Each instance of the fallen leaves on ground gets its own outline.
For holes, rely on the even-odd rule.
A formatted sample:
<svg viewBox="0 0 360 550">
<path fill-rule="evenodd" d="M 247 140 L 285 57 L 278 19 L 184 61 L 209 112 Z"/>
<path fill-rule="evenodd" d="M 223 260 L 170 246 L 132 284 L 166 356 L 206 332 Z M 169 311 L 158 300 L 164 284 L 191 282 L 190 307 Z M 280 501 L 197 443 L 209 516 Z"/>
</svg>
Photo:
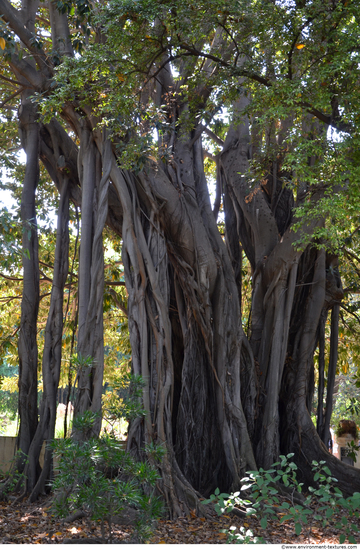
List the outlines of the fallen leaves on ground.
<svg viewBox="0 0 360 550">
<path fill-rule="evenodd" d="M 335 523 L 340 520 L 343 514 L 340 510 L 327 526 L 322 527 L 320 523 L 314 522 L 310 534 L 304 531 L 298 536 L 295 535 L 293 523 L 289 521 L 281 524 L 275 521 L 269 521 L 265 532 L 261 529 L 259 520 L 255 517 L 248 517 L 242 518 L 230 513 L 219 517 L 215 513 L 209 518 L 197 517 L 193 510 L 187 517 L 181 517 L 174 520 L 160 520 L 157 524 L 150 542 L 154 544 L 219 544 L 226 542 L 227 535 L 220 530 L 228 530 L 231 526 L 244 527 L 251 530 L 255 536 L 262 537 L 270 544 L 339 544 L 339 530 L 335 529 Z M 89 521 L 83 518 L 66 523 L 62 520 L 53 516 L 49 507 L 49 497 L 45 497 L 34 503 L 28 503 L 26 499 L 19 503 L 0 503 L 0 544 L 57 544 L 89 542 L 93 541 L 98 543 L 105 542 L 102 537 L 101 526 L 99 522 Z M 132 526 L 122 526 L 114 525 L 113 542 L 133 542 L 132 538 L 134 530 Z M 353 533 L 356 542 L 360 544 L 360 534 Z"/>
<path fill-rule="evenodd" d="M 34 503 L 28 503 L 26 499 L 19 503 L 15 504 L 0 502 L 0 544 L 62 544 L 67 542 L 82 543 L 81 539 L 85 542 L 95 541 L 101 544 L 102 540 L 101 523 L 94 521 L 90 522 L 83 518 L 66 523 L 61 519 L 54 516 L 48 508 L 49 504 L 49 497 L 45 497 Z M 114 526 L 113 535 L 113 539 L 124 541 L 131 538 L 133 527 Z"/>
<path fill-rule="evenodd" d="M 229 530 L 230 526 L 243 527 L 251 530 L 255 536 L 262 537 L 270 544 L 339 544 L 339 531 L 333 527 L 340 517 L 334 518 L 330 525 L 323 528 L 318 523 L 314 523 L 310 537 L 306 531 L 297 536 L 295 534 L 294 523 L 289 521 L 282 524 L 274 521 L 269 521 L 266 531 L 261 529 L 259 519 L 253 517 L 241 518 L 232 514 L 207 519 L 191 516 L 172 520 L 164 520 L 159 522 L 151 543 L 180 544 L 217 544 L 226 542 L 227 535 L 220 530 Z M 360 543 L 360 534 L 353 534 L 357 542 Z"/>
</svg>

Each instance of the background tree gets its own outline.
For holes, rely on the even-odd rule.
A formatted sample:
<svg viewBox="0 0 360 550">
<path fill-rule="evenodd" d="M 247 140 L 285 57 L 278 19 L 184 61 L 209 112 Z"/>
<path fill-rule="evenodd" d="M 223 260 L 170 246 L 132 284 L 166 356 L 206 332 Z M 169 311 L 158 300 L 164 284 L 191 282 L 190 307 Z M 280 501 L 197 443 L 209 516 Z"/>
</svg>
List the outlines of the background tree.
<svg viewBox="0 0 360 550">
<path fill-rule="evenodd" d="M 19 119 L 27 159 L 22 198 L 23 221 L 32 219 L 32 239 L 23 243 L 30 255 L 24 266 L 21 333 L 32 346 L 32 363 L 27 366 L 31 383 L 20 369 L 20 384 L 34 400 L 36 369 L 36 329 L 37 295 L 29 286 L 39 284 L 34 205 L 39 157 L 61 194 L 65 185 L 70 200 L 81 207 L 82 223 L 79 268 L 79 310 L 78 351 L 95 359 L 89 368 L 79 370 L 75 413 L 100 410 L 103 366 L 103 301 L 104 267 L 102 234 L 105 223 L 122 238 L 122 260 L 124 266 L 133 373 L 144 378 L 142 401 L 146 415 L 131 422 L 127 448 L 141 458 L 152 443 L 167 448 L 158 468 L 162 478 L 158 486 L 174 516 L 199 505 L 198 496 L 216 488 L 235 488 L 246 468 L 267 467 L 282 453 L 293 452 L 306 482 L 312 460 L 326 459 L 345 494 L 360 489 L 360 474 L 328 454 L 325 445 L 337 359 L 339 308 L 343 293 L 338 267 L 344 230 L 356 221 L 358 165 L 358 2 L 226 2 L 186 3 L 113 0 L 110 4 L 66 2 L 13 6 L 6 0 L 1 0 L 3 62 L 4 106 L 20 100 Z M 325 418 L 319 407 L 318 434 L 310 418 L 314 385 L 314 352 L 319 343 L 319 385 L 324 371 L 324 321 L 331 310 L 331 333 Z M 38 419 L 22 416 L 19 447 L 28 455 L 31 443 L 20 438 L 27 421 L 34 435 Z M 210 202 L 208 161 L 214 163 L 216 193 L 213 206 Z M 54 387 L 59 379 L 59 359 L 53 368 L 43 355 L 43 373 L 51 372 Z M 35 499 L 42 486 L 32 474 L 28 476 L 27 489 Z M 243 277 L 247 282 L 251 271 L 251 299 L 244 299 Z M 30 468 L 37 473 L 37 451 L 31 450 Z M 35 447 L 52 435 L 52 428 L 37 439 Z M 67 256 L 56 250 L 65 273 Z M 49 318 L 50 331 L 60 330 L 53 317 Z M 54 312 L 56 296 L 53 289 L 49 311 Z M 24 346 L 19 342 L 20 365 L 24 360 Z M 246 311 L 247 334 L 241 321 Z"/>
</svg>

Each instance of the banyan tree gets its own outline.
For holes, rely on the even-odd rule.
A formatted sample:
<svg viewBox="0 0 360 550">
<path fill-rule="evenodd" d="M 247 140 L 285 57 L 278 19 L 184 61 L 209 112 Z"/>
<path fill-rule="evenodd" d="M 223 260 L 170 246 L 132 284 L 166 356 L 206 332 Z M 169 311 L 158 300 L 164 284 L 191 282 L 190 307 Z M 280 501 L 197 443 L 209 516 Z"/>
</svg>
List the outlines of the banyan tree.
<svg viewBox="0 0 360 550">
<path fill-rule="evenodd" d="M 32 500 L 44 490 L 51 471 L 51 450 L 47 449 L 43 470 L 38 466 L 41 443 L 54 437 L 57 390 L 61 365 L 64 287 L 69 268 L 69 204 L 74 203 L 82 212 L 78 278 L 78 353 L 93 358 L 92 365 L 78 368 L 75 414 L 100 410 L 104 364 L 103 313 L 104 274 L 103 231 L 105 226 L 121 237 L 133 371 L 144 381 L 141 402 L 146 414 L 131 422 L 126 446 L 134 456 L 146 458 L 146 444 L 162 445 L 166 452 L 157 466 L 161 477 L 157 487 L 175 516 L 199 505 L 199 495 L 208 496 L 214 489 L 235 490 L 246 470 L 269 466 L 282 454 L 293 452 L 304 482 L 309 481 L 312 460 L 325 460 L 346 495 L 360 489 L 360 473 L 328 454 L 327 447 L 337 356 L 339 314 L 343 291 L 338 265 L 341 234 L 351 222 L 356 195 L 356 142 L 359 122 L 358 85 L 358 2 L 215 0 L 199 3 L 157 0 L 0 1 L 0 23 L 2 109 L 17 109 L 21 144 L 26 153 L 26 172 L 22 183 L 21 214 L 23 222 L 31 222 L 31 231 L 24 231 L 23 289 L 19 342 L 19 448 L 29 460 L 26 466 L 18 460 L 26 475 L 26 491 Z M 35 200 L 41 162 L 60 196 L 52 293 L 45 334 L 42 368 L 44 393 L 37 409 L 39 269 Z M 317 428 L 311 418 L 315 387 L 318 400 Z"/>
</svg>

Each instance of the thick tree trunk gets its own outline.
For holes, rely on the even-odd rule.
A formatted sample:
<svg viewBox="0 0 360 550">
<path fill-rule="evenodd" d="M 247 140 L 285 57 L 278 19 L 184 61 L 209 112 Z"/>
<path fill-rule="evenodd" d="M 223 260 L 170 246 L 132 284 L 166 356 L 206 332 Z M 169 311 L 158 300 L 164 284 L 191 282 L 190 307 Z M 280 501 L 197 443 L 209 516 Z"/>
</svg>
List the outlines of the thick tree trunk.
<svg viewBox="0 0 360 550">
<path fill-rule="evenodd" d="M 114 166 L 112 177 L 116 184 L 124 211 L 123 243 L 123 258 L 128 291 L 129 323 L 134 374 L 141 374 L 145 382 L 143 401 L 147 414 L 143 423 L 139 418 L 130 427 L 128 441 L 129 450 L 142 449 L 147 442 L 166 443 L 169 453 L 162 467 L 163 483 L 160 488 L 176 515 L 182 507 L 186 510 L 196 502 L 196 494 L 190 487 L 205 494 L 219 485 L 224 487 L 237 486 L 246 468 L 256 467 L 241 401 L 241 384 L 240 367 L 244 336 L 242 331 L 238 290 L 227 251 L 216 226 L 204 180 L 201 145 L 197 144 L 190 150 L 179 143 L 179 163 L 183 164 L 181 180 L 171 179 L 161 170 L 140 174 L 141 187 L 138 180 L 125 174 L 125 179 Z M 177 327 L 172 336 L 171 316 Z M 168 270 L 167 257 L 171 260 L 172 270 Z M 170 315 L 170 302 L 176 311 Z"/>
</svg>

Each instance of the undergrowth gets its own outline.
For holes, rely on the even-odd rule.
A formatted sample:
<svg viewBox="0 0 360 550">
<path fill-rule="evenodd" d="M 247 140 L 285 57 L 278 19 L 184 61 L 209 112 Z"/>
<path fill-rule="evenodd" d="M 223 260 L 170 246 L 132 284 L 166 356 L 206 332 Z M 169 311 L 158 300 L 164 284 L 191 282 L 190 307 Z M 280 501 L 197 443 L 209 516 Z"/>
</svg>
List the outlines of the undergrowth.
<svg viewBox="0 0 360 550">
<path fill-rule="evenodd" d="M 98 438 L 92 438 L 85 441 L 76 441 L 69 439 L 54 441 L 52 445 L 58 458 L 57 473 L 52 487 L 55 495 L 53 509 L 56 515 L 63 517 L 80 512 L 90 521 L 96 520 L 101 522 L 101 526 L 103 542 L 111 543 L 113 538 L 113 525 L 117 516 L 131 512 L 137 518 L 134 525 L 137 542 L 144 542 L 151 537 L 155 520 L 162 514 L 163 503 L 155 494 L 155 484 L 159 478 L 157 470 L 147 462 L 137 462 L 124 449 L 121 443 L 110 435 L 106 434 Z M 78 417 L 73 421 L 86 432 L 92 421 L 90 410 Z"/>
<path fill-rule="evenodd" d="M 260 520 L 260 525 L 264 533 L 264 537 L 255 537 L 252 531 L 243 527 L 238 530 L 232 525 L 229 530 L 222 530 L 227 536 L 227 542 L 240 544 L 265 543 L 269 520 L 277 521 L 281 524 L 288 521 L 293 521 L 295 534 L 305 533 L 309 540 L 315 522 L 320 522 L 324 529 L 334 517 L 336 511 L 341 509 L 346 512 L 335 524 L 335 528 L 341 531 L 338 543 L 343 544 L 347 539 L 349 543 L 357 544 L 352 532 L 358 533 L 359 529 L 354 521 L 360 517 L 360 493 L 356 492 L 350 497 L 344 498 L 342 493 L 336 486 L 337 479 L 333 477 L 325 461 L 313 461 L 312 468 L 315 487 L 309 487 L 307 494 L 303 496 L 301 505 L 298 497 L 302 495 L 303 484 L 297 481 L 297 465 L 290 460 L 294 455 L 290 453 L 286 456 L 280 456 L 280 462 L 275 462 L 269 470 L 247 471 L 247 476 L 241 480 L 242 485 L 239 491 L 231 494 L 221 493 L 218 488 L 204 504 L 213 503 L 216 511 L 220 515 L 232 511 L 235 506 L 243 509 L 247 516 L 256 515 Z M 280 499 L 279 483 L 287 488 L 287 496 Z"/>
</svg>

